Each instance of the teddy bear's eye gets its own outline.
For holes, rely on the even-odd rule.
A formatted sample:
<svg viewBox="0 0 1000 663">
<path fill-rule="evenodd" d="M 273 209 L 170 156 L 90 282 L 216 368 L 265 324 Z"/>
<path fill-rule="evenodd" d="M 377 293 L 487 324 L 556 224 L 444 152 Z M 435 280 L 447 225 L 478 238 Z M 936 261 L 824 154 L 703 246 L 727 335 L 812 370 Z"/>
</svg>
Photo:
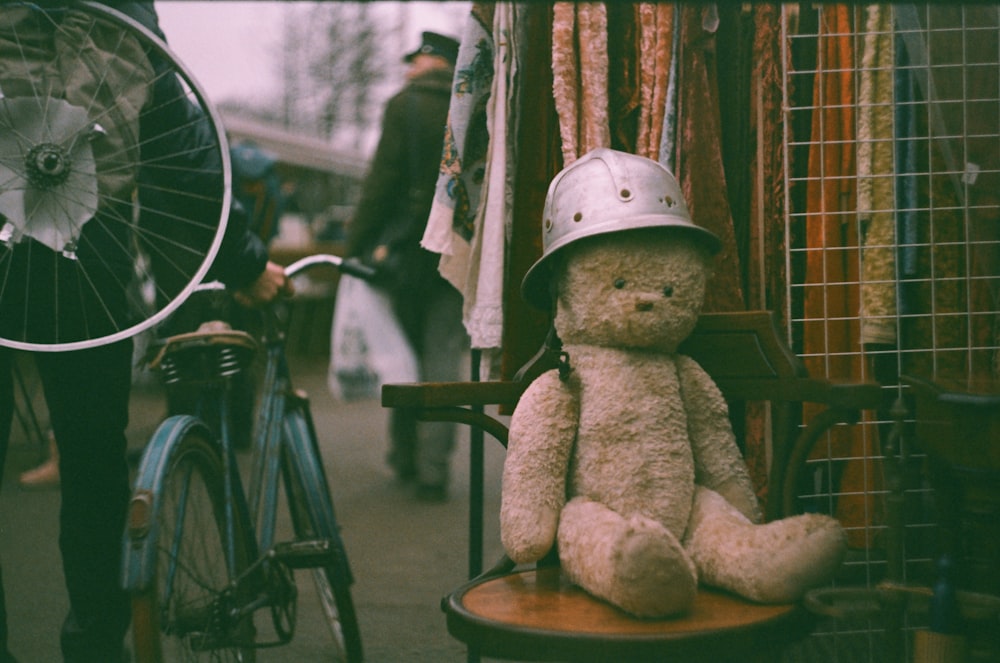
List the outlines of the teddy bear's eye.
<svg viewBox="0 0 1000 663">
<path fill-rule="evenodd" d="M 625 279 L 619 278 L 614 281 L 614 287 L 617 289 L 621 289 L 625 287 L 626 283 Z"/>
<path fill-rule="evenodd" d="M 668 285 L 663 287 L 662 292 L 665 297 L 671 297 L 673 293 L 673 287 Z"/>
</svg>

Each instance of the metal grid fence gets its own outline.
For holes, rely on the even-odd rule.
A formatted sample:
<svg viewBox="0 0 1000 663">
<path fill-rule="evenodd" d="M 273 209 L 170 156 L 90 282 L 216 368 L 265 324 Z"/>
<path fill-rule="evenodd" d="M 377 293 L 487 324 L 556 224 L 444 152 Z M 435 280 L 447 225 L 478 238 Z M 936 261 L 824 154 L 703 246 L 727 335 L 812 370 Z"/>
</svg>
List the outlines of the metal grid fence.
<svg viewBox="0 0 1000 663">
<path fill-rule="evenodd" d="M 886 406 L 857 425 L 833 430 L 810 461 L 814 483 L 807 496 L 837 514 L 848 530 L 851 552 L 838 586 L 871 588 L 886 577 L 886 478 L 897 472 L 904 480 L 903 581 L 927 582 L 932 578 L 935 532 L 930 516 L 934 492 L 921 483 L 919 452 L 890 468 L 882 460 L 894 421 L 890 406 L 906 392 L 899 375 L 997 377 L 1000 367 L 1000 7 L 990 4 L 923 4 L 845 5 L 790 3 L 783 6 L 786 222 L 787 336 L 812 373 L 836 379 L 873 380 L 883 384 Z M 883 661 L 888 627 L 882 615 L 866 616 L 828 620 L 805 645 L 789 654 L 789 659 L 825 661 Z M 920 625 L 919 616 L 905 615 L 902 632 Z M 909 661 L 909 639 L 900 638 Z"/>
</svg>

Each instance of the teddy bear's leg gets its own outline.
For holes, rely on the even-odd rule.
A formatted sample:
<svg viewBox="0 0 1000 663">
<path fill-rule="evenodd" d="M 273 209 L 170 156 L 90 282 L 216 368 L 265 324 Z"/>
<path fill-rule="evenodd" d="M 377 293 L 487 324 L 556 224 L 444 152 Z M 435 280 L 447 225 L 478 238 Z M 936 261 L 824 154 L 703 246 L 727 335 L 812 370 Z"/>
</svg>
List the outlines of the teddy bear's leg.
<svg viewBox="0 0 1000 663">
<path fill-rule="evenodd" d="M 694 561 L 703 583 L 730 590 L 753 600 L 769 603 L 791 602 L 800 599 L 806 590 L 830 580 L 846 554 L 846 537 L 838 522 L 828 516 L 817 514 L 804 514 L 760 525 L 752 523 L 717 493 L 699 486 L 696 490 L 690 525 L 684 539 L 684 546 Z"/>
<path fill-rule="evenodd" d="M 575 497 L 561 511 L 558 533 L 559 556 L 564 571 L 571 580 L 589 592 L 636 615 L 648 617 L 672 615 L 682 613 L 690 607 L 697 589 L 697 575 L 695 567 L 676 537 L 660 524 L 641 515 L 625 518 L 603 505 L 581 497 Z"/>
</svg>

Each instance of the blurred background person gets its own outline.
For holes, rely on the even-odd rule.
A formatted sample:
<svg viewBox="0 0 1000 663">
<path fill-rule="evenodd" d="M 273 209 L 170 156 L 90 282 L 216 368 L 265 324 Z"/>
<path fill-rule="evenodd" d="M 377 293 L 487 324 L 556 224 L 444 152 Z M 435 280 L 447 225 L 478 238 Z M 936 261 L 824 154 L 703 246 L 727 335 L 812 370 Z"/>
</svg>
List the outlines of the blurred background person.
<svg viewBox="0 0 1000 663">
<path fill-rule="evenodd" d="M 362 188 L 361 198 L 347 231 L 347 255 L 357 257 L 380 270 L 377 284 L 389 294 L 395 313 L 417 356 L 421 381 L 453 381 L 459 379 L 460 363 L 469 344 L 462 321 L 462 296 L 437 272 L 438 256 L 419 247 L 432 204 L 441 157 L 459 42 L 448 36 L 426 30 L 418 48 L 403 57 L 409 65 L 404 86 L 385 105 L 378 145 Z M 438 502 L 447 500 L 451 457 L 457 429 L 453 423 L 418 423 L 412 411 L 397 408 L 390 414 L 390 447 L 387 460 L 400 481 L 415 481 L 417 499 Z"/>
</svg>

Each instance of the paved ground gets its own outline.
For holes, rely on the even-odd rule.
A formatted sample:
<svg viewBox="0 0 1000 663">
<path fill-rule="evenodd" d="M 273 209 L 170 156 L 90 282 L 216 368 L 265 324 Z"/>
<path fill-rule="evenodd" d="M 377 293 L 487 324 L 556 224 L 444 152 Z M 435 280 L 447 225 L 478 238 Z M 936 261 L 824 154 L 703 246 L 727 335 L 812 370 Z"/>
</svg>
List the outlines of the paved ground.
<svg viewBox="0 0 1000 663">
<path fill-rule="evenodd" d="M 464 662 L 466 650 L 447 634 L 439 598 L 466 578 L 468 499 L 468 442 L 464 436 L 456 451 L 451 499 L 445 504 L 415 503 L 407 489 L 396 484 L 384 464 L 386 411 L 377 402 L 335 403 L 325 388 L 326 358 L 314 356 L 294 358 L 296 384 L 310 393 L 333 494 L 357 582 L 353 590 L 368 662 Z M 0 497 L 0 550 L 7 593 L 12 649 L 23 663 L 47 663 L 58 661 L 58 630 L 67 607 L 56 547 L 56 517 L 59 499 L 58 491 L 23 491 L 16 485 L 17 474 L 37 461 L 39 448 L 16 429 Z M 327 637 L 307 576 L 300 577 L 299 635 L 289 647 L 261 652 L 261 662 L 323 661 Z M 158 388 L 147 386 L 136 387 L 129 445 L 140 449 L 163 413 L 163 403 Z M 495 531 L 502 449 L 487 439 L 487 563 L 491 563 L 501 554 Z M 28 386 L 37 395 L 37 384 Z"/>
</svg>

